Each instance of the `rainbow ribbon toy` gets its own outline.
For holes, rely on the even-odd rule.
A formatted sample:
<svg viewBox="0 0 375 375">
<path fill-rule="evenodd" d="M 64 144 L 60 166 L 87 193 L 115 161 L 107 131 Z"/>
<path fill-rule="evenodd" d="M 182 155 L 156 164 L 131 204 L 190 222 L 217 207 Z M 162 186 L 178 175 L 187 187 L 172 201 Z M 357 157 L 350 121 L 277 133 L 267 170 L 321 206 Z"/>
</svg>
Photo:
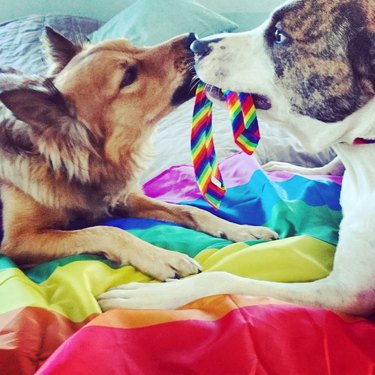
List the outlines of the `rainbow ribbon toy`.
<svg viewBox="0 0 375 375">
<path fill-rule="evenodd" d="M 204 88 L 204 84 L 199 82 L 196 89 L 195 102 L 192 125 L 191 142 L 191 146 L 192 160 L 198 186 L 205 200 L 216 209 L 218 209 L 226 190 L 217 162 L 212 133 L 212 103 L 207 97 Z M 226 90 L 224 93 L 228 107 L 232 124 L 233 135 L 235 143 L 244 151 L 251 155 L 254 151 L 259 141 L 260 136 L 254 103 L 250 94 L 242 93 L 238 93 Z"/>
</svg>

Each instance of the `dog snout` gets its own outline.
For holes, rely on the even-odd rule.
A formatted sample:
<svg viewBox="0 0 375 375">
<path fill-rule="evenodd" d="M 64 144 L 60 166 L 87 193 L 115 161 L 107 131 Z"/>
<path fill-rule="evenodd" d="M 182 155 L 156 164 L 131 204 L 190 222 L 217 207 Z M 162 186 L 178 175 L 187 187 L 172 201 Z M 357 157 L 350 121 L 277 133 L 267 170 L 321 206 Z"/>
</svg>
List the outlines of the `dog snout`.
<svg viewBox="0 0 375 375">
<path fill-rule="evenodd" d="M 191 45 L 190 47 L 193 53 L 201 57 L 208 55 L 211 50 L 211 47 L 210 47 L 208 42 L 203 41 L 199 40 L 195 40 Z"/>
<path fill-rule="evenodd" d="M 205 40 L 200 40 L 198 39 L 194 41 L 193 42 L 190 47 L 190 49 L 194 52 L 196 56 L 201 58 L 208 55 L 212 50 L 213 45 L 221 40 L 221 38 L 215 38 L 217 39 Z"/>
</svg>

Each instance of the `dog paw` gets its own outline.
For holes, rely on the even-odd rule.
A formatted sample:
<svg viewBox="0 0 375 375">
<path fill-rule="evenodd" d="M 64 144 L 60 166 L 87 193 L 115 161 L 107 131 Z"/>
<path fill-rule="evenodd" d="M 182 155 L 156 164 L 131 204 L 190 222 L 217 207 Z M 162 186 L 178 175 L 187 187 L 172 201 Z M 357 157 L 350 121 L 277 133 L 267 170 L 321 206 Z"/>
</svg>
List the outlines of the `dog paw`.
<svg viewBox="0 0 375 375">
<path fill-rule="evenodd" d="M 179 298 L 179 294 L 183 294 L 181 290 L 182 284 L 180 280 L 164 283 L 131 283 L 118 286 L 111 289 L 97 297 L 97 300 L 102 310 L 105 311 L 115 308 L 138 309 L 172 309 L 181 306 L 184 301 Z"/>
<path fill-rule="evenodd" d="M 124 284 L 113 288 L 102 294 L 96 297 L 102 310 L 105 311 L 114 308 L 141 309 L 174 309 L 180 307 L 198 299 L 210 296 L 231 293 L 242 278 L 225 272 L 203 272 L 196 275 L 179 280 L 175 280 L 163 283 L 157 282 Z"/>
<path fill-rule="evenodd" d="M 178 279 L 195 274 L 201 271 L 201 267 L 198 262 L 186 255 L 178 252 L 162 249 L 157 247 L 149 249 L 145 252 L 138 253 L 137 256 L 133 256 L 130 263 L 139 270 L 153 277 L 158 280 L 163 281 L 170 279 Z"/>
<path fill-rule="evenodd" d="M 274 171 L 281 171 L 293 173 L 301 173 L 306 170 L 306 168 L 294 165 L 289 163 L 283 162 L 273 161 L 271 161 L 267 163 L 263 165 L 262 164 L 262 169 L 269 172 Z"/>
<path fill-rule="evenodd" d="M 125 284 L 115 287 L 102 294 L 97 297 L 98 303 L 103 311 L 115 308 L 140 309 L 173 309 L 180 307 L 197 299 L 210 295 L 221 294 L 221 287 L 225 282 L 220 282 L 224 276 L 219 272 L 212 272 L 206 273 L 204 272 L 184 279 L 165 282 L 133 283 Z"/>
<path fill-rule="evenodd" d="M 278 234 L 267 227 L 246 225 L 237 225 L 229 231 L 224 232 L 224 236 L 228 239 L 234 242 L 241 242 L 251 240 L 274 240 L 279 238 Z"/>
</svg>

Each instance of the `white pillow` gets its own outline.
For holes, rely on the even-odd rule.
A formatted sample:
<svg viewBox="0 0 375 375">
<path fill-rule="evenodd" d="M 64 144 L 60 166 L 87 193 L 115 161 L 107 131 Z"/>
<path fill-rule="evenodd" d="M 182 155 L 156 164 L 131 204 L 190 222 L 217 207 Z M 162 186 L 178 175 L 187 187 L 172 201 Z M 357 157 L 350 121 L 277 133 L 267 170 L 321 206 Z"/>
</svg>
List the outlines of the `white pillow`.
<svg viewBox="0 0 375 375">
<path fill-rule="evenodd" d="M 199 37 L 203 37 L 214 34 L 224 32 L 230 32 L 237 29 L 238 25 L 217 13 L 192 0 L 138 0 L 138 1 L 115 16 L 96 31 L 89 36 L 90 40 L 94 43 L 105 40 L 124 37 L 128 38 L 135 44 L 141 46 L 146 46 L 154 45 L 169 39 L 174 36 L 189 32 L 195 32 Z"/>
</svg>

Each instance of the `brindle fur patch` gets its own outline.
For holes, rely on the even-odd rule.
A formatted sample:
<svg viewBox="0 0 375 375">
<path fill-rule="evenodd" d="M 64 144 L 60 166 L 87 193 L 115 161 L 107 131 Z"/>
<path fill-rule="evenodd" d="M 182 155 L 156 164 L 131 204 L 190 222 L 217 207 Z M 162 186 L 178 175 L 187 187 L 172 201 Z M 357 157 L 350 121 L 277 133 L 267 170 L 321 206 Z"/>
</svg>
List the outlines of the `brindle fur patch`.
<svg viewBox="0 0 375 375">
<path fill-rule="evenodd" d="M 313 1 L 296 2 L 285 7 L 276 12 L 266 33 L 270 53 L 274 62 L 277 75 L 277 79 L 286 92 L 286 96 L 290 97 L 292 108 L 297 112 L 325 122 L 335 122 L 343 119 L 367 103 L 375 92 L 375 67 L 374 0 L 347 0 L 333 1 L 317 0 Z M 274 43 L 275 27 L 282 30 L 288 38 L 282 45 Z"/>
</svg>

